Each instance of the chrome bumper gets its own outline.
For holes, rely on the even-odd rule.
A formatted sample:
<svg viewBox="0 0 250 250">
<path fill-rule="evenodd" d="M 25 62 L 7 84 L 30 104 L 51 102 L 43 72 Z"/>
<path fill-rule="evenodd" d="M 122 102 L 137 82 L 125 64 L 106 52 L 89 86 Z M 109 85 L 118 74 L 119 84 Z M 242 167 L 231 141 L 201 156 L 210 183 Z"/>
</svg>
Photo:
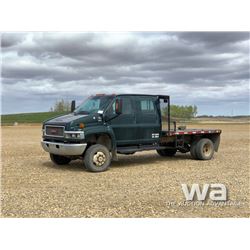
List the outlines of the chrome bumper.
<svg viewBox="0 0 250 250">
<path fill-rule="evenodd" d="M 42 139 L 41 144 L 42 146 L 45 151 L 53 154 L 60 155 L 71 156 L 76 155 L 74 156 L 81 155 L 82 155 L 85 150 L 87 145 L 86 143 L 80 144 L 69 144 L 52 142 L 44 141 Z"/>
</svg>

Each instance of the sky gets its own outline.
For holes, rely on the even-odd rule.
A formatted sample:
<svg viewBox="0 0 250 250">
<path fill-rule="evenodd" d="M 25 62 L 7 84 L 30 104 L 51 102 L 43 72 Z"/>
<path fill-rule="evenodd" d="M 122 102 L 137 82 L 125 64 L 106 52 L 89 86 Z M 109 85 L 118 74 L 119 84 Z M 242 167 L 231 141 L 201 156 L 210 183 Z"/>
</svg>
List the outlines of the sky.
<svg viewBox="0 0 250 250">
<path fill-rule="evenodd" d="M 1 33 L 1 54 L 2 63 L 1 72 L 2 114 L 49 111 L 56 101 L 62 98 L 69 101 L 75 99 L 79 105 L 87 96 L 98 93 L 130 93 L 161 94 L 170 95 L 172 104 L 183 105 L 198 105 L 198 115 L 249 115 L 249 62 L 250 58 L 249 47 L 250 37 L 248 32 L 134 32 L 92 33 L 30 32 L 26 33 Z"/>
</svg>

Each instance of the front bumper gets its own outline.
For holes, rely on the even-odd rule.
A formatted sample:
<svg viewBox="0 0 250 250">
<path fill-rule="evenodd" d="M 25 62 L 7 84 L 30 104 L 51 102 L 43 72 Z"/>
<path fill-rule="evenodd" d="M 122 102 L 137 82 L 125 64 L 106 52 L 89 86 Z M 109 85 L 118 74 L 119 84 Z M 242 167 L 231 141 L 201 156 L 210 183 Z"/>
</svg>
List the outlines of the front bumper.
<svg viewBox="0 0 250 250">
<path fill-rule="evenodd" d="M 87 143 L 79 144 L 69 144 L 53 142 L 43 141 L 42 139 L 41 144 L 42 146 L 45 151 L 50 153 L 52 154 L 70 156 L 79 156 L 83 154 L 87 146 Z"/>
</svg>

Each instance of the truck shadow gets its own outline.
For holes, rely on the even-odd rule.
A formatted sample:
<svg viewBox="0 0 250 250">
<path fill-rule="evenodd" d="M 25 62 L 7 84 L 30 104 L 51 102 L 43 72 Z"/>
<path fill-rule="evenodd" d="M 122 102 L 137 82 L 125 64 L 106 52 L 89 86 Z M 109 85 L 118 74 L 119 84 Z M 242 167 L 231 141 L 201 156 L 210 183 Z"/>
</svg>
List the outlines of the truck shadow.
<svg viewBox="0 0 250 250">
<path fill-rule="evenodd" d="M 142 155 L 138 154 L 138 155 L 123 156 L 123 155 L 118 157 L 120 161 L 113 161 L 111 164 L 111 168 L 116 168 L 123 167 L 121 168 L 130 167 L 138 167 L 152 164 L 156 164 L 175 161 L 182 161 L 193 160 L 190 155 L 191 154 L 178 154 L 173 157 L 162 157 L 156 154 Z M 83 162 L 80 160 L 74 160 L 68 165 L 56 165 L 49 161 L 42 163 L 44 167 L 52 169 L 56 169 L 64 171 L 87 171 L 84 166 Z"/>
<path fill-rule="evenodd" d="M 54 169 L 64 171 L 80 171 L 78 172 L 86 171 L 86 169 L 85 169 L 82 161 L 78 160 L 76 161 L 72 161 L 70 164 L 66 165 L 56 165 L 50 161 L 47 161 L 42 163 L 43 167 L 50 169 Z"/>
<path fill-rule="evenodd" d="M 145 155 L 141 155 L 137 154 L 139 155 L 125 156 L 123 156 L 119 157 L 119 161 L 113 161 L 111 167 L 136 167 L 139 165 L 143 166 L 153 164 L 157 164 L 166 162 L 170 162 L 180 160 L 192 160 L 191 156 L 188 154 L 178 154 L 173 157 L 162 157 L 156 154 Z"/>
</svg>

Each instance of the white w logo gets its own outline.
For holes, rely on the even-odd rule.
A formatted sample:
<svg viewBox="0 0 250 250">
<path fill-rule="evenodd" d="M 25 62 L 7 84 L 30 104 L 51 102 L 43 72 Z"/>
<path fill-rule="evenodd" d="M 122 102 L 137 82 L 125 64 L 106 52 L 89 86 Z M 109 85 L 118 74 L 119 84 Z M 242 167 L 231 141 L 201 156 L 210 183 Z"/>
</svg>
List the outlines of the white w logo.
<svg viewBox="0 0 250 250">
<path fill-rule="evenodd" d="M 217 183 L 219 184 L 210 184 L 212 185 L 206 184 L 204 185 L 202 190 L 200 189 L 199 184 L 193 184 L 189 192 L 187 184 L 181 184 L 183 192 L 185 196 L 186 200 L 190 201 L 194 200 L 194 197 L 196 193 L 197 199 L 197 200 L 202 201 L 203 201 L 207 198 L 206 197 L 210 186 L 212 188 L 216 188 L 215 190 L 211 190 L 209 193 L 209 196 L 211 200 L 224 201 L 226 201 L 227 197 L 227 191 L 225 185 L 221 184 Z"/>
</svg>

